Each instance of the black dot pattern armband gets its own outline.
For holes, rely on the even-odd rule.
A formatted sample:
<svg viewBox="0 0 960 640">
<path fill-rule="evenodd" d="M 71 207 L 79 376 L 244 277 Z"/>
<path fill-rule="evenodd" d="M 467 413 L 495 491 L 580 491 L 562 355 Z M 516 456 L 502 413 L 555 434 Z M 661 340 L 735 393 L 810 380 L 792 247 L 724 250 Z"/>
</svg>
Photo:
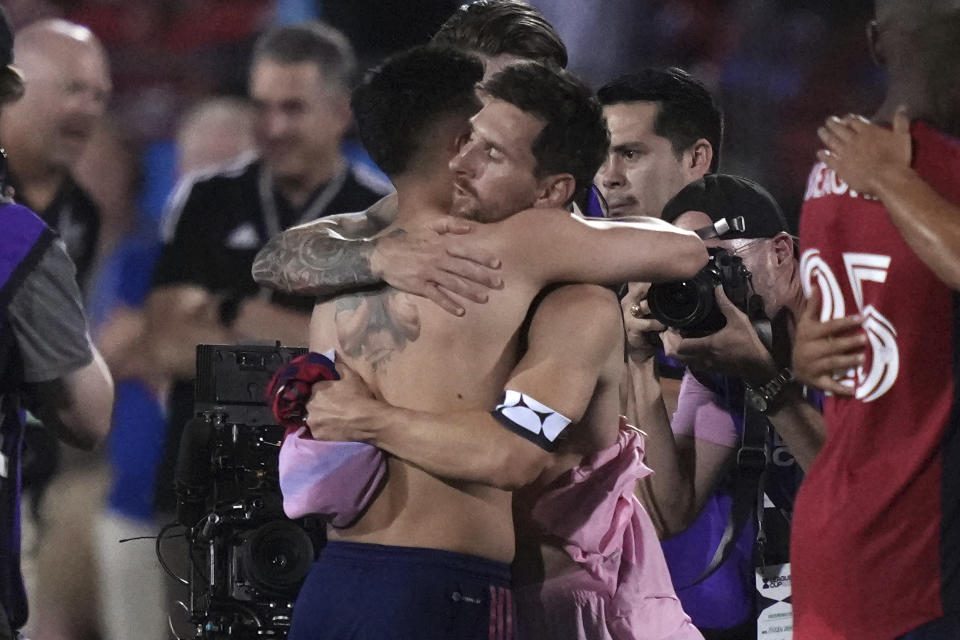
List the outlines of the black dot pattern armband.
<svg viewBox="0 0 960 640">
<path fill-rule="evenodd" d="M 557 439 L 572 421 L 567 417 L 523 393 L 512 390 L 506 390 L 501 403 L 492 411 L 492 415 L 506 428 L 549 452 L 553 452 L 557 446 Z"/>
</svg>

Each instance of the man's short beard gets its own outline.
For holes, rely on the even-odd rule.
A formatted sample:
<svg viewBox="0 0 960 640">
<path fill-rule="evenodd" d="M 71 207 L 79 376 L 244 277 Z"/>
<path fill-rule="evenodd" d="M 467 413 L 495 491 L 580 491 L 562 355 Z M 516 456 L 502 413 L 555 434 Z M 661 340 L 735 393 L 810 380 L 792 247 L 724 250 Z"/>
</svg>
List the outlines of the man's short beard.
<svg viewBox="0 0 960 640">
<path fill-rule="evenodd" d="M 476 221 L 481 221 L 480 208 L 477 202 L 467 204 L 469 203 L 458 203 L 455 199 L 450 208 L 450 215 L 467 220 Z"/>
</svg>

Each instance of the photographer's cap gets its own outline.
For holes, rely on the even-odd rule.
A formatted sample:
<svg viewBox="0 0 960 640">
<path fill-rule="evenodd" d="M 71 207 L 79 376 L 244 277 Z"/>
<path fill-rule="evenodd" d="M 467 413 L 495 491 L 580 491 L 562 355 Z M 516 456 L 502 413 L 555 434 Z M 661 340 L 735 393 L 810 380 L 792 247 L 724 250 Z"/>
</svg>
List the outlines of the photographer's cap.
<svg viewBox="0 0 960 640">
<path fill-rule="evenodd" d="M 740 177 L 724 174 L 710 174 L 686 186 L 665 205 L 661 218 L 667 222 L 673 223 L 682 214 L 689 211 L 699 211 L 709 216 L 715 223 L 725 219 L 730 223 L 730 229 L 722 235 L 722 239 L 749 238 L 772 238 L 782 232 L 789 233 L 787 222 L 778 203 L 765 189 L 756 183 Z M 743 228 L 739 229 L 732 222 L 737 218 L 743 218 Z"/>
</svg>

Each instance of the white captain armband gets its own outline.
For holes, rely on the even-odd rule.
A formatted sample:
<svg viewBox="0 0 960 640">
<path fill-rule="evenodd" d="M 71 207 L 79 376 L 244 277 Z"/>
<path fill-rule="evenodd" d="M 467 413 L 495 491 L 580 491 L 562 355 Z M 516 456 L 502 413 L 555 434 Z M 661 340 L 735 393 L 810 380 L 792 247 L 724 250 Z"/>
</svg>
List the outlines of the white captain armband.
<svg viewBox="0 0 960 640">
<path fill-rule="evenodd" d="M 570 423 L 570 419 L 527 395 L 513 390 L 506 390 L 501 403 L 492 411 L 492 415 L 506 428 L 549 452 L 553 452 L 557 446 L 557 439 Z"/>
</svg>

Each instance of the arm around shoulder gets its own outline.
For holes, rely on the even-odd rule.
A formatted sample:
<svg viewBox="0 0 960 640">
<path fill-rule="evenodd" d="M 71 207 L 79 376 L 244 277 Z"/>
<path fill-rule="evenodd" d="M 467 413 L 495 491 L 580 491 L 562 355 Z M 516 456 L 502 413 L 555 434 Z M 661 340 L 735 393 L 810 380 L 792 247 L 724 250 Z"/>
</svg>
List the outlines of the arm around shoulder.
<svg viewBox="0 0 960 640">
<path fill-rule="evenodd" d="M 375 244 L 368 238 L 381 229 L 372 218 L 363 212 L 328 217 L 289 229 L 270 239 L 255 257 L 251 274 L 258 284 L 282 291 L 301 295 L 326 296 L 348 287 L 377 284 L 381 279 L 374 276 L 369 262 Z"/>
<path fill-rule="evenodd" d="M 950 202 L 941 196 L 912 169 L 908 167 L 887 166 L 877 174 L 875 192 L 889 212 L 891 220 L 917 255 L 947 286 L 956 291 L 960 291 L 960 206 Z"/>
<path fill-rule="evenodd" d="M 960 206 L 944 198 L 911 167 L 912 140 L 910 119 L 905 107 L 899 107 L 893 118 L 892 129 L 887 129 L 858 116 L 832 117 L 817 132 L 827 148 L 818 152 L 818 158 L 839 175 L 852 189 L 877 196 L 889 212 L 891 221 L 917 256 L 945 283 L 953 290 L 960 290 Z"/>
<path fill-rule="evenodd" d="M 695 234 L 654 218 L 636 218 L 629 220 L 590 220 L 559 210 L 530 210 L 517 214 L 500 224 L 507 226 L 508 241 L 517 256 L 538 256 L 529 267 L 537 270 L 545 282 L 584 282 L 598 284 L 612 284 L 626 282 L 654 282 L 687 279 L 696 274 L 707 262 L 708 254 L 702 241 Z"/>
</svg>

